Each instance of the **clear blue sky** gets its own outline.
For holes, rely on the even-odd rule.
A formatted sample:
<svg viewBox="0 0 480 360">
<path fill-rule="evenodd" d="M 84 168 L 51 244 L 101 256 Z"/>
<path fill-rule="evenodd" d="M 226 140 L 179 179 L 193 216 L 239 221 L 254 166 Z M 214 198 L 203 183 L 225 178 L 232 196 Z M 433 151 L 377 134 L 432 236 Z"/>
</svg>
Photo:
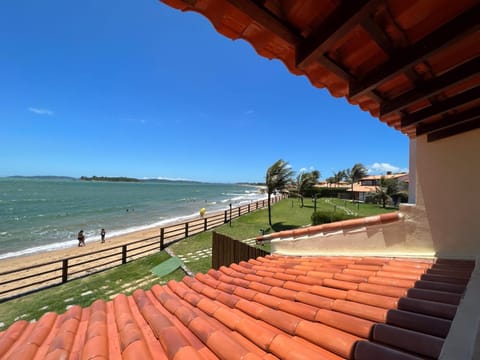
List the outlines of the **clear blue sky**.
<svg viewBox="0 0 480 360">
<path fill-rule="evenodd" d="M 359 161 L 377 173 L 408 169 L 408 138 L 342 99 L 333 98 L 327 90 L 314 88 L 306 77 L 293 76 L 281 62 L 260 57 L 248 43 L 242 40 L 233 41 L 217 33 L 207 19 L 196 13 L 182 13 L 157 1 L 105 0 L 68 1 L 60 0 L 15 0 L 1 3 L 0 19 L 0 176 L 20 175 L 115 176 L 176 178 L 218 182 L 263 181 L 266 169 L 280 158 L 290 163 L 294 171 L 315 169 L 320 171 L 323 179 Z"/>
</svg>

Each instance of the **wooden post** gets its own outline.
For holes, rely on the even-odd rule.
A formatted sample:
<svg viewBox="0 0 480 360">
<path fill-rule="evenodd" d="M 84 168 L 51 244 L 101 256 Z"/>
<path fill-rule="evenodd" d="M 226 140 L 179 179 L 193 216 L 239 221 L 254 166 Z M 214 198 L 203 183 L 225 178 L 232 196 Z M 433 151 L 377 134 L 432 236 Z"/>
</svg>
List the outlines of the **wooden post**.
<svg viewBox="0 0 480 360">
<path fill-rule="evenodd" d="M 238 207 L 238 215 L 240 218 L 241 214 L 241 207 L 242 206 Z"/>
<path fill-rule="evenodd" d="M 189 237 L 188 236 L 188 228 L 189 226 L 187 221 L 185 224 L 185 238 Z"/>
<path fill-rule="evenodd" d="M 62 283 L 66 283 L 68 280 L 68 259 L 63 259 L 62 264 Z"/>
<path fill-rule="evenodd" d="M 249 214 L 251 210 L 250 207 L 250 202 L 248 205 L 248 212 Z"/>
<path fill-rule="evenodd" d="M 224 215 L 224 223 L 227 223 L 228 219 L 227 221 L 227 210 L 225 210 Z"/>
<path fill-rule="evenodd" d="M 161 228 L 160 231 L 160 250 L 161 252 L 164 248 L 164 228 Z"/>
<path fill-rule="evenodd" d="M 127 260 L 127 245 L 123 245 L 122 248 L 122 264 L 126 264 Z"/>
<path fill-rule="evenodd" d="M 207 225 L 207 218 L 204 218 L 204 231 L 207 231 L 208 226 Z"/>
</svg>

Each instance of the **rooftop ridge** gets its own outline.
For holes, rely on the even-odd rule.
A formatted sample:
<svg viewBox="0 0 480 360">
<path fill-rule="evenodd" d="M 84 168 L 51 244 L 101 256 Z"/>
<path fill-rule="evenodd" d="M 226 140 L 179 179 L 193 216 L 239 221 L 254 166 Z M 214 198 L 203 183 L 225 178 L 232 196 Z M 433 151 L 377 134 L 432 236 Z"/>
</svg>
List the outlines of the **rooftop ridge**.
<svg viewBox="0 0 480 360">
<path fill-rule="evenodd" d="M 392 212 L 384 214 L 352 219 L 317 225 L 291 230 L 286 230 L 269 234 L 262 235 L 255 238 L 257 243 L 260 244 L 271 241 L 272 239 L 295 238 L 306 236 L 311 236 L 319 233 L 328 232 L 334 232 L 342 230 L 348 230 L 359 227 L 363 227 L 390 223 L 401 220 L 405 217 L 401 212 Z"/>
</svg>

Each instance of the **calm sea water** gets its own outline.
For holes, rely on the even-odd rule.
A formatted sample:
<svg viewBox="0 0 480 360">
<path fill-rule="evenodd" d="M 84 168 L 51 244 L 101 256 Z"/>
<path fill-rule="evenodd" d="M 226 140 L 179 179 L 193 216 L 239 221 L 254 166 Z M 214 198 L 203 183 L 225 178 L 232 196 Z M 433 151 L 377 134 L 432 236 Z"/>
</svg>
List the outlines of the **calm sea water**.
<svg viewBox="0 0 480 360">
<path fill-rule="evenodd" d="M 206 208 L 207 213 L 227 209 L 230 203 L 235 206 L 265 198 L 256 187 L 231 184 L 220 184 L 177 182 L 153 183 L 146 182 L 138 183 L 116 182 L 88 182 L 77 180 L 59 180 L 0 178 L 0 259 L 31 253 L 53 250 L 77 245 L 76 237 L 79 230 L 84 229 L 87 240 L 98 240 L 100 229 L 105 228 L 109 237 L 147 228 L 158 227 L 168 223 L 197 216 L 202 207 Z"/>
</svg>

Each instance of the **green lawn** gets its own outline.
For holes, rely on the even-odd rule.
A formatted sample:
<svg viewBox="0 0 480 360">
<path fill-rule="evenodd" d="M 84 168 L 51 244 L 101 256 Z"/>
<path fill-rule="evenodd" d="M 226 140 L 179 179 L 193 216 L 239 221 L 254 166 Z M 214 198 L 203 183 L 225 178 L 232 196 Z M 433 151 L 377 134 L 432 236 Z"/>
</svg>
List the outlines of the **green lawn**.
<svg viewBox="0 0 480 360">
<path fill-rule="evenodd" d="M 160 253 L 137 260 L 104 272 L 79 279 L 73 280 L 67 283 L 18 298 L 0 304 L 0 331 L 6 328 L 13 322 L 21 318 L 28 320 L 38 319 L 42 314 L 51 311 L 63 313 L 69 305 L 77 304 L 84 307 L 89 305 L 98 298 L 108 300 L 116 294 L 121 293 L 130 294 L 137 288 L 150 289 L 155 283 L 164 283 L 170 279 L 181 280 L 186 274 L 180 269 L 160 279 L 149 271 L 154 267 L 170 256 L 165 251 Z M 305 199 L 303 209 L 298 199 L 285 199 L 272 206 L 272 228 L 268 224 L 268 209 L 262 209 L 240 217 L 228 224 L 218 227 L 215 231 L 240 240 L 252 238 L 261 235 L 261 229 L 266 233 L 296 228 L 310 224 L 310 218 L 314 207 L 312 199 Z M 358 210 L 356 204 L 336 199 L 318 199 L 317 204 L 317 210 L 333 210 L 336 204 L 336 211 L 344 211 L 343 208 L 357 212 L 359 216 L 367 216 L 380 213 L 393 211 L 396 209 L 383 209 L 376 205 L 360 204 Z M 190 237 L 168 247 L 178 256 L 190 256 L 187 254 L 210 249 L 212 235 L 210 231 Z M 205 273 L 211 266 L 211 256 L 186 263 L 191 271 Z"/>
<path fill-rule="evenodd" d="M 161 281 L 165 282 L 167 279 L 158 277 L 150 272 L 154 266 L 169 258 L 168 254 L 164 252 L 149 256 L 106 271 L 79 279 L 73 280 L 65 284 L 46 289 L 5 302 L 0 304 L 0 321 L 5 325 L 0 330 L 4 329 L 13 322 L 19 319 L 33 320 L 50 311 L 64 313 L 69 305 L 77 304 L 84 307 L 89 305 L 94 301 L 98 299 L 110 300 L 115 294 L 122 293 L 130 294 L 137 288 L 148 289 Z M 185 275 L 182 269 L 178 269 L 169 275 L 168 279 L 181 280 Z"/>
</svg>

